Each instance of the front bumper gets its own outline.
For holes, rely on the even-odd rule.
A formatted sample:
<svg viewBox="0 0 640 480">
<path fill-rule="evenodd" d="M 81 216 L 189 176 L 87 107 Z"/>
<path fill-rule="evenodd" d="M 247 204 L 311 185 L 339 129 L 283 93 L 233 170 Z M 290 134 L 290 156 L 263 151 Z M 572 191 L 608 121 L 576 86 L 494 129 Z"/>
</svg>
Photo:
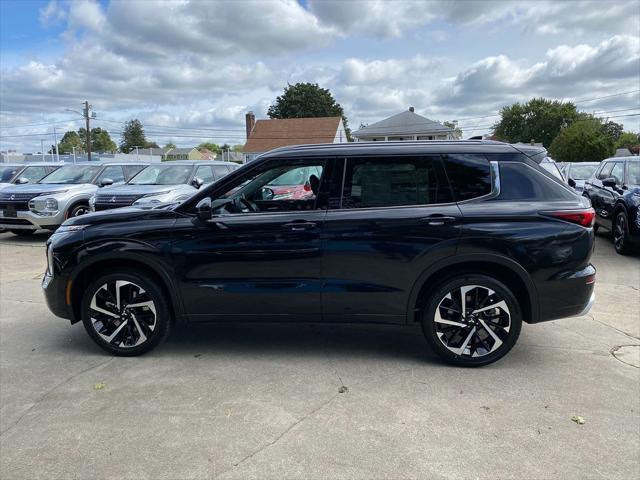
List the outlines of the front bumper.
<svg viewBox="0 0 640 480">
<path fill-rule="evenodd" d="M 48 216 L 37 214 L 31 211 L 17 211 L 15 217 L 4 217 L 4 211 L 0 211 L 0 229 L 32 230 L 45 229 L 53 230 L 60 226 L 65 220 L 65 214 L 62 209 L 54 215 Z"/>
<path fill-rule="evenodd" d="M 44 276 L 41 284 L 46 302 L 49 309 L 53 314 L 59 317 L 73 320 L 73 313 L 70 305 L 67 305 L 67 289 L 69 286 L 66 278 L 52 275 L 47 271 Z"/>
</svg>

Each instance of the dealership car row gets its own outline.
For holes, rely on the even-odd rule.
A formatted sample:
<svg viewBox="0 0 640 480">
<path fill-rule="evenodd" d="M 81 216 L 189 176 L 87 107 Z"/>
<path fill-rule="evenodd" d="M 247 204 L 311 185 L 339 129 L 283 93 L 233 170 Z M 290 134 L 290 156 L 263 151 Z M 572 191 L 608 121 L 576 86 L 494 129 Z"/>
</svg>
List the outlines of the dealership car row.
<svg viewBox="0 0 640 480">
<path fill-rule="evenodd" d="M 241 166 L 236 163 L 204 160 L 192 161 L 175 161 L 159 164 L 103 162 L 62 163 L 0 164 L 0 230 L 8 230 L 16 235 L 27 236 L 40 229 L 54 230 L 68 218 L 96 211 L 131 206 L 150 206 L 183 201 L 203 186 L 212 183 Z M 596 212 L 596 229 L 602 227 L 611 232 L 617 253 L 626 253 L 640 241 L 640 157 L 624 157 L 614 157 L 598 162 L 557 163 L 547 157 L 541 164 L 544 169 L 572 186 L 576 192 L 590 200 Z M 306 182 L 312 172 L 298 172 L 299 179 L 291 175 L 279 184 L 269 185 L 276 198 L 303 198 L 310 189 Z"/>
</svg>

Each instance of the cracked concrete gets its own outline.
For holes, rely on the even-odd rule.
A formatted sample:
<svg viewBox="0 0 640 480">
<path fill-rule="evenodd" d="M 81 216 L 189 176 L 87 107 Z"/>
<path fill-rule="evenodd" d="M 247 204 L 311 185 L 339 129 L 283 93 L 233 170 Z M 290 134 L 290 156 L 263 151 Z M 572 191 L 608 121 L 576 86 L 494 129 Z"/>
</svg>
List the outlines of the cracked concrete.
<svg viewBox="0 0 640 480">
<path fill-rule="evenodd" d="M 80 325 L 72 326 L 48 313 L 38 283 L 45 264 L 42 234 L 25 240 L 1 234 L 0 247 L 0 479 L 74 478 L 103 479 L 392 478 L 456 479 L 461 478 L 637 478 L 640 474 L 640 373 L 636 361 L 640 343 L 640 256 L 619 257 L 608 239 L 599 236 L 593 261 L 598 270 L 597 301 L 589 316 L 524 327 L 519 343 L 505 359 L 484 369 L 458 369 L 441 364 L 426 348 L 419 331 L 383 327 L 238 325 L 202 326 L 179 330 L 159 349 L 142 358 L 110 358 L 95 347 Z M 571 421 L 573 415 L 585 418 L 584 426 Z"/>
</svg>

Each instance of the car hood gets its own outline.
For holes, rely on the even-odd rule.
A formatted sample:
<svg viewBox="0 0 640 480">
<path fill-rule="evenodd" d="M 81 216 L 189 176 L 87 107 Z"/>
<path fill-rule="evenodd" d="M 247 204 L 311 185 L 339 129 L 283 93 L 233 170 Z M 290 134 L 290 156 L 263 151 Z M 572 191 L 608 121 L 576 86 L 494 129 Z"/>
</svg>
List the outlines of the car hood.
<svg viewBox="0 0 640 480">
<path fill-rule="evenodd" d="M 24 184 L 22 185 L 16 185 L 2 189 L 3 193 L 14 193 L 19 194 L 30 193 L 35 194 L 47 192 L 52 193 L 68 190 L 72 188 L 76 188 L 82 185 L 74 184 Z"/>
<path fill-rule="evenodd" d="M 164 204 L 162 205 L 156 205 L 152 207 L 126 207 L 92 213 L 70 218 L 64 222 L 64 226 L 71 225 L 84 225 L 88 226 L 112 223 L 128 222 L 137 220 L 148 219 L 175 218 L 177 215 L 172 208 L 175 204 Z"/>
<path fill-rule="evenodd" d="M 136 185 L 128 184 L 126 185 L 121 185 L 104 187 L 98 190 L 97 194 L 114 195 L 150 195 L 156 193 L 171 191 L 179 189 L 182 189 L 187 186 L 182 184 L 174 185 Z"/>
</svg>

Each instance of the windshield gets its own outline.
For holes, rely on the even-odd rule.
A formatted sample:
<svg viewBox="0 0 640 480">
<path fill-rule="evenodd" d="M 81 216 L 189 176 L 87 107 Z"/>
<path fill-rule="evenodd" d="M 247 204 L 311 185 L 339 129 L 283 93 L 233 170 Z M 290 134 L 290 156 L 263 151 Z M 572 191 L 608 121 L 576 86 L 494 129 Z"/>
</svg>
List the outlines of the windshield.
<svg viewBox="0 0 640 480">
<path fill-rule="evenodd" d="M 597 169 L 598 165 L 572 165 L 569 172 L 570 177 L 575 180 L 584 180 L 590 178 L 596 169 Z"/>
<path fill-rule="evenodd" d="M 629 185 L 640 185 L 640 162 L 636 161 L 632 161 L 628 163 L 629 181 Z"/>
<path fill-rule="evenodd" d="M 100 166 L 90 166 L 68 165 L 60 168 L 42 179 L 39 183 L 46 184 L 76 184 L 91 183 L 92 180 L 101 168 Z"/>
<path fill-rule="evenodd" d="M 128 183 L 138 185 L 167 185 L 186 184 L 192 170 L 192 165 L 153 165 L 147 167 L 131 179 Z"/>
<path fill-rule="evenodd" d="M 0 166 L 0 182 L 5 183 L 10 181 L 20 169 L 22 167 L 14 166 Z"/>
</svg>

